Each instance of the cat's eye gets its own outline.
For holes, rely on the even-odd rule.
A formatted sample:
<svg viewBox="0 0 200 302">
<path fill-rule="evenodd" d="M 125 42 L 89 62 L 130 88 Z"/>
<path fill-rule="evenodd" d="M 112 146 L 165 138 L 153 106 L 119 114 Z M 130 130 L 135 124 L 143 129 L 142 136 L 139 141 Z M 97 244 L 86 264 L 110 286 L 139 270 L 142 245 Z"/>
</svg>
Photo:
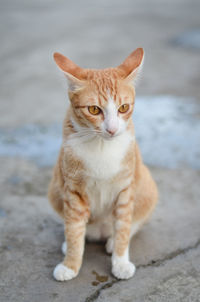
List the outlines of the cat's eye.
<svg viewBox="0 0 200 302">
<path fill-rule="evenodd" d="M 101 113 L 101 109 L 97 106 L 90 106 L 89 105 L 88 110 L 92 115 L 97 115 Z"/>
<path fill-rule="evenodd" d="M 120 106 L 118 110 L 120 113 L 126 113 L 129 109 L 129 104 L 124 104 Z"/>
</svg>

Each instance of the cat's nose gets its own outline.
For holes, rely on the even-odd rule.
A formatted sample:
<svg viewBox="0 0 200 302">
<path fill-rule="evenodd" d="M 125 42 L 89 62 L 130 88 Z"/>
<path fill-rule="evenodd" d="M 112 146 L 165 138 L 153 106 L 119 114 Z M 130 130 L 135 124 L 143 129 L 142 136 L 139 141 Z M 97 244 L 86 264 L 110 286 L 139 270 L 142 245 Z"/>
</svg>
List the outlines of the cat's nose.
<svg viewBox="0 0 200 302">
<path fill-rule="evenodd" d="M 106 129 L 107 132 L 112 136 L 116 133 L 117 129 Z"/>
</svg>

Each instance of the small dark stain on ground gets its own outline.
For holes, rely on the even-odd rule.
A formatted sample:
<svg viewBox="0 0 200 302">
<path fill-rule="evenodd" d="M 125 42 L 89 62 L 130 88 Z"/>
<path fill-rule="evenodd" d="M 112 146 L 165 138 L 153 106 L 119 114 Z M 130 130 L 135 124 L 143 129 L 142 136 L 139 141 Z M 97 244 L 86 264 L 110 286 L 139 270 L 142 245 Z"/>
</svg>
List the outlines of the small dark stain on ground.
<svg viewBox="0 0 200 302">
<path fill-rule="evenodd" d="M 94 286 L 96 286 L 100 284 L 101 283 L 107 282 L 108 280 L 108 276 L 99 275 L 97 272 L 93 270 L 92 273 L 92 274 L 96 276 L 96 281 L 93 281 L 92 284 Z"/>
<path fill-rule="evenodd" d="M 93 281 L 92 284 L 94 286 L 96 286 L 100 284 L 101 283 L 97 281 Z"/>
</svg>

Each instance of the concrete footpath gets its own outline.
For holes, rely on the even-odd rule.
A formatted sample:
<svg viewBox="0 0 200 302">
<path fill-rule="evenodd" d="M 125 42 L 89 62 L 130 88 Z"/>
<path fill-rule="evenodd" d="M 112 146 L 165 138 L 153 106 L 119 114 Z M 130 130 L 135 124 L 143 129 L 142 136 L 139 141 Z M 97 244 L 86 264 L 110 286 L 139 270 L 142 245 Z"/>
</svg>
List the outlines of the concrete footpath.
<svg viewBox="0 0 200 302">
<path fill-rule="evenodd" d="M 60 283 L 53 280 L 52 273 L 54 266 L 63 258 L 60 249 L 63 239 L 63 228 L 59 220 L 49 205 L 45 195 L 50 173 L 49 169 L 38 169 L 29 163 L 21 161 L 3 159 L 1 163 L 2 170 L 6 171 L 4 177 L 1 177 L 1 215 L 0 219 L 1 235 L 1 244 L 0 248 L 1 258 L 0 264 L 1 272 L 1 301 L 67 301 L 71 302 L 84 301 L 180 301 L 199 301 L 200 285 L 200 257 L 199 216 L 200 209 L 199 200 L 199 172 L 190 170 L 177 171 L 155 168 L 152 171 L 159 186 L 160 194 L 160 202 L 150 222 L 136 235 L 131 244 L 131 260 L 137 265 L 137 271 L 134 277 L 127 281 L 117 281 L 111 274 L 110 256 L 106 255 L 103 244 L 87 243 L 83 265 L 78 277 L 68 282 Z M 12 179 L 20 179 L 21 184 L 15 183 Z M 94 272 L 107 278 L 98 278 Z M 105 282 L 94 282 L 100 280 Z"/>
<path fill-rule="evenodd" d="M 93 1 L 38 1 L 0 1 L 0 17 L 2 25 L 0 29 L 1 44 L 0 55 L 1 62 L 0 75 L 0 224 L 0 302 L 90 302 L 94 301 L 131 302 L 200 302 L 200 150 L 200 73 L 200 36 L 199 1 L 173 0 L 159 2 L 155 0 L 131 1 L 102 1 L 98 4 Z M 142 45 L 146 52 L 144 70 L 137 90 L 138 104 L 133 118 L 136 124 L 137 136 L 145 161 L 149 166 L 158 185 L 160 196 L 159 203 L 151 219 L 131 241 L 130 257 L 137 267 L 136 275 L 128 281 L 119 281 L 112 276 L 110 258 L 106 253 L 103 243 L 86 243 L 83 265 L 77 278 L 68 282 L 56 282 L 52 276 L 53 267 L 63 259 L 60 248 L 64 239 L 62 222 L 49 205 L 46 194 L 53 166 L 59 147 L 61 136 L 61 125 L 66 109 L 66 90 L 64 81 L 52 60 L 52 52 L 57 51 L 63 52 L 81 66 L 98 68 L 117 65 L 134 49 Z"/>
</svg>

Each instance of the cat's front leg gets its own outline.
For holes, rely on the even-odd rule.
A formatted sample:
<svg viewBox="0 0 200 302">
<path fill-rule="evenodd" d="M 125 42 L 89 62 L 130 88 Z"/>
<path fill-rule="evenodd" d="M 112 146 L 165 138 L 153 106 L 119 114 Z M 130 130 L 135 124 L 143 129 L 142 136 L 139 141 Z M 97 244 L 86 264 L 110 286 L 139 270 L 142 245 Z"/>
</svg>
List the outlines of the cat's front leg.
<svg viewBox="0 0 200 302">
<path fill-rule="evenodd" d="M 122 191 L 119 196 L 117 201 L 115 210 L 114 211 L 115 219 L 114 242 L 114 247 L 112 255 L 112 271 L 113 275 L 119 279 L 128 279 L 133 276 L 135 272 L 135 268 L 134 264 L 129 261 L 129 245 L 131 226 L 132 222 L 133 210 L 133 201 L 131 198 L 131 190 L 132 189 L 128 188 Z"/>
<path fill-rule="evenodd" d="M 64 202 L 64 214 L 65 234 L 67 245 L 67 250 L 63 262 L 57 265 L 54 270 L 53 275 L 56 280 L 61 281 L 69 280 L 77 276 L 81 266 L 84 249 L 85 241 L 85 237 L 86 225 L 89 215 L 89 209 L 86 202 L 78 192 L 77 195 L 75 191 L 68 194 L 68 200 Z"/>
</svg>

